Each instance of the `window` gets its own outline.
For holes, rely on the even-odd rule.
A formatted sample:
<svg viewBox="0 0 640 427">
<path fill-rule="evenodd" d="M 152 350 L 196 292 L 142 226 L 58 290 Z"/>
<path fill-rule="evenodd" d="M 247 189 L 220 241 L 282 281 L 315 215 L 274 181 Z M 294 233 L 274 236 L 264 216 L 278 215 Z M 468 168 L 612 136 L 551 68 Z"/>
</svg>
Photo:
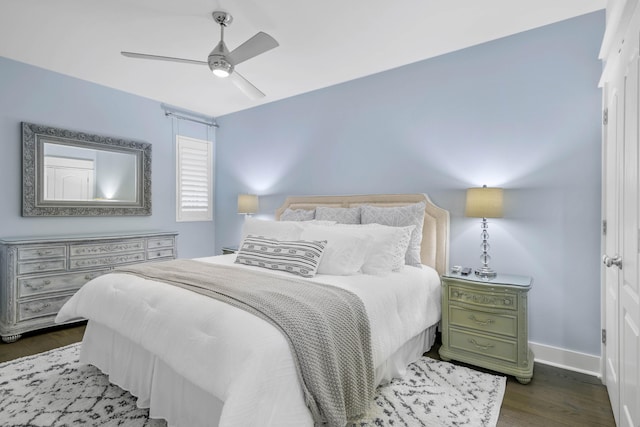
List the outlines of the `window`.
<svg viewBox="0 0 640 427">
<path fill-rule="evenodd" d="M 177 179 L 176 190 L 176 221 L 180 222 L 187 221 L 211 221 L 213 216 L 213 157 L 212 142 L 176 135 L 176 175 Z"/>
</svg>

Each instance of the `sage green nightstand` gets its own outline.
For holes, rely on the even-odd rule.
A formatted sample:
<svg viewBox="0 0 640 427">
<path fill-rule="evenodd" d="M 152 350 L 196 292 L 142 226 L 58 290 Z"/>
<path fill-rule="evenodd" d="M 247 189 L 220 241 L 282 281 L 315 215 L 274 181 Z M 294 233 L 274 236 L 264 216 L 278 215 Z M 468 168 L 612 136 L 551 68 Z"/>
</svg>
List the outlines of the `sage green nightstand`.
<svg viewBox="0 0 640 427">
<path fill-rule="evenodd" d="M 440 357 L 446 361 L 451 359 L 515 376 L 518 381 L 523 384 L 529 383 L 533 375 L 534 356 L 528 345 L 528 323 L 527 296 L 532 284 L 531 277 L 500 274 L 491 279 L 483 279 L 474 275 L 465 276 L 455 273 L 442 275 L 442 345 L 439 350 Z"/>
</svg>

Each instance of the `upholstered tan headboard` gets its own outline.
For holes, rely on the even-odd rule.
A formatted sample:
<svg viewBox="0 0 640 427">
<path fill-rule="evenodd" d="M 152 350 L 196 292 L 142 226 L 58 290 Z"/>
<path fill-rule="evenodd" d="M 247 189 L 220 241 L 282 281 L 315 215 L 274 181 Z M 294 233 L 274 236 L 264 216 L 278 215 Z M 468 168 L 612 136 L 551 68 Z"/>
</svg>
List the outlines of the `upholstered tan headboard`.
<svg viewBox="0 0 640 427">
<path fill-rule="evenodd" d="M 449 212 L 433 204 L 426 194 L 376 194 L 371 195 L 324 196 L 292 196 L 287 198 L 284 203 L 275 213 L 275 217 L 278 221 L 280 216 L 287 208 L 296 209 L 313 209 L 318 206 L 333 207 L 353 207 L 361 205 L 388 206 L 402 206 L 426 201 L 425 215 L 421 248 L 421 260 L 423 264 L 428 265 L 436 269 L 440 275 L 447 271 L 448 265 L 449 239 Z"/>
</svg>

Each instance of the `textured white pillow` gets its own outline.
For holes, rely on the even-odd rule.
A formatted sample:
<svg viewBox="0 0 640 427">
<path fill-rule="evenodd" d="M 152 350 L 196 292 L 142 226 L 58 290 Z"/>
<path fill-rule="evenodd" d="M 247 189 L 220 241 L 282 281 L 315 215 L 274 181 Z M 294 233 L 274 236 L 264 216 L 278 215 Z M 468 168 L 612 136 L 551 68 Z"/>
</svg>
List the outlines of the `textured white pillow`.
<svg viewBox="0 0 640 427">
<path fill-rule="evenodd" d="M 241 242 L 245 239 L 247 235 L 261 236 L 279 240 L 299 240 L 303 229 L 301 222 L 295 221 L 279 221 L 258 219 L 247 216 L 245 219 L 242 229 Z"/>
<path fill-rule="evenodd" d="M 360 220 L 361 216 L 359 207 L 347 208 L 340 208 L 324 207 L 318 206 L 316 209 L 315 218 L 319 220 L 329 220 L 344 224 L 360 224 Z"/>
<path fill-rule="evenodd" d="M 308 225 L 302 232 L 301 239 L 305 240 L 320 241 L 327 241 L 317 272 L 320 274 L 343 275 L 351 275 L 359 273 L 364 263 L 369 244 L 372 240 L 366 230 L 353 229 L 340 227 L 340 228 L 329 225 Z"/>
<path fill-rule="evenodd" d="M 400 227 L 413 225 L 414 227 L 405 259 L 406 264 L 418 267 L 421 267 L 421 245 L 426 204 L 425 202 L 422 202 L 406 206 L 392 207 L 382 207 L 366 205 L 361 205 L 361 220 L 362 224 L 376 223 L 384 225 Z"/>
<path fill-rule="evenodd" d="M 381 224 L 349 225 L 338 224 L 334 226 L 336 229 L 353 230 L 358 230 L 369 242 L 365 257 L 365 261 L 362 266 L 361 271 L 366 274 L 377 275 L 385 275 L 393 271 L 399 271 L 405 266 L 405 256 L 414 226 L 398 227 L 379 225 Z"/>
<path fill-rule="evenodd" d="M 280 215 L 280 221 L 309 221 L 314 219 L 315 215 L 315 209 L 292 209 L 288 208 Z"/>
</svg>

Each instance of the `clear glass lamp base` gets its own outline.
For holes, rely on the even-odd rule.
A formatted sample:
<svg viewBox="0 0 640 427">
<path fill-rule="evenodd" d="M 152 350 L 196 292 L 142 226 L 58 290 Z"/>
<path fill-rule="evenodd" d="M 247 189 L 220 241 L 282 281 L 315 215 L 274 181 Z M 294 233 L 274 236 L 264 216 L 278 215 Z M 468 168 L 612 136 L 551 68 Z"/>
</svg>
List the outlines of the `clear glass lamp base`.
<svg viewBox="0 0 640 427">
<path fill-rule="evenodd" d="M 492 278 L 496 277 L 497 273 L 497 272 L 490 268 L 486 266 L 483 266 L 475 271 L 476 276 L 484 278 Z"/>
</svg>

